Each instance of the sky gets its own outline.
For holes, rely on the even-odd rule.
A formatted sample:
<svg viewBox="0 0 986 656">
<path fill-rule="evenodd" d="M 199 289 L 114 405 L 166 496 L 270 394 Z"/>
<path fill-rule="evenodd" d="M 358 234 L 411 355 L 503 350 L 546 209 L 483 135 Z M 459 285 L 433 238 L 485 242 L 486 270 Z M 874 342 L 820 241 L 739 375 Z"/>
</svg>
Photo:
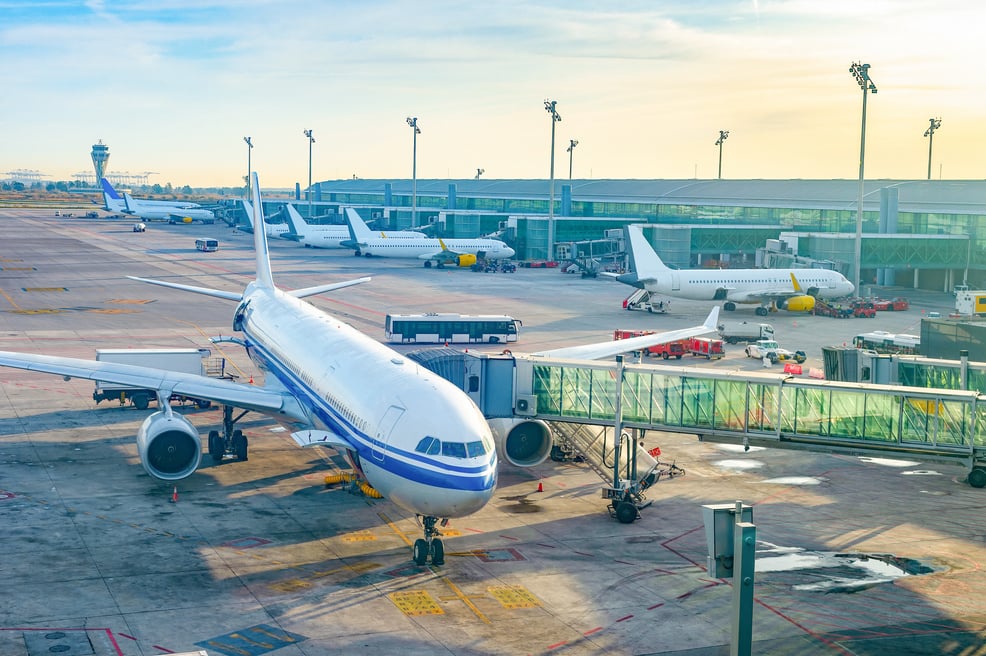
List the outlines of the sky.
<svg viewBox="0 0 986 656">
<path fill-rule="evenodd" d="M 723 179 L 858 178 L 863 92 L 849 71 L 853 62 L 867 63 L 878 93 L 867 96 L 865 177 L 920 180 L 927 177 L 930 118 L 943 121 L 933 137 L 932 178 L 986 179 L 986 37 L 986 4 L 968 0 L 501 0 L 485 3 L 380 0 L 307 2 L 264 0 L 0 0 L 0 179 L 10 170 L 37 170 L 53 181 L 91 170 L 90 146 L 100 140 L 110 148 L 109 172 L 145 173 L 150 183 L 199 186 L 241 186 L 249 162 L 245 135 L 252 138 L 250 164 L 264 188 L 307 185 L 311 128 L 312 181 L 353 178 L 411 178 L 415 159 L 418 179 L 471 179 L 481 167 L 484 179 L 541 178 L 550 176 L 552 120 L 543 102 L 556 100 L 554 177 L 584 179 L 717 178 L 720 130 L 730 131 L 722 146 Z M 419 119 L 416 156 L 407 116 Z"/>
</svg>

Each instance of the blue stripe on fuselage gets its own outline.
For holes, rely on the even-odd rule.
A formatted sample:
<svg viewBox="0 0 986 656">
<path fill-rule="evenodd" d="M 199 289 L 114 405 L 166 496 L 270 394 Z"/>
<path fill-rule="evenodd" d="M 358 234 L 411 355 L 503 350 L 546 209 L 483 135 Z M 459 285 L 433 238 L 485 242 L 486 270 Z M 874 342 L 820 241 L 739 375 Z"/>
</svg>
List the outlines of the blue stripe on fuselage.
<svg viewBox="0 0 986 656">
<path fill-rule="evenodd" d="M 363 459 L 372 461 L 376 465 L 412 482 L 440 488 L 469 491 L 480 491 L 492 489 L 496 482 L 496 470 L 491 465 L 495 460 L 495 450 L 488 454 L 488 459 L 483 465 L 471 466 L 456 465 L 421 454 L 394 448 L 362 432 L 279 360 L 266 348 L 244 330 L 250 342 L 251 349 L 269 371 L 273 373 L 299 401 L 310 408 L 327 427 L 352 445 L 353 450 Z M 374 449 L 384 453 L 385 459 L 383 463 L 370 452 Z M 422 467 L 406 462 L 402 458 L 430 466 Z"/>
</svg>

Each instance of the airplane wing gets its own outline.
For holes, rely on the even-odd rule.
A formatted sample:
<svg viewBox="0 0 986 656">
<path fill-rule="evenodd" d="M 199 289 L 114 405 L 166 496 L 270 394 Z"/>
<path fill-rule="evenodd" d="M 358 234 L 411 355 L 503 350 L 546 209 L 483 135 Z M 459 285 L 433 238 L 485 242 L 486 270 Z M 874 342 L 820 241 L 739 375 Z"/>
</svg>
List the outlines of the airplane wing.
<svg viewBox="0 0 986 656">
<path fill-rule="evenodd" d="M 164 392 L 169 396 L 175 394 L 256 411 L 266 414 L 286 415 L 300 420 L 307 421 L 304 411 L 299 407 L 294 397 L 288 392 L 202 376 L 147 367 L 62 357 L 0 351 L 0 366 L 64 376 L 66 379 L 79 378 L 145 389 L 153 389 Z"/>
<path fill-rule="evenodd" d="M 653 345 L 717 331 L 719 306 L 715 306 L 702 325 L 693 327 L 661 332 L 623 340 L 616 340 L 572 347 L 567 347 L 534 353 L 532 355 L 537 356 L 589 360 L 599 359 L 616 355 L 621 353 L 643 349 Z"/>
</svg>

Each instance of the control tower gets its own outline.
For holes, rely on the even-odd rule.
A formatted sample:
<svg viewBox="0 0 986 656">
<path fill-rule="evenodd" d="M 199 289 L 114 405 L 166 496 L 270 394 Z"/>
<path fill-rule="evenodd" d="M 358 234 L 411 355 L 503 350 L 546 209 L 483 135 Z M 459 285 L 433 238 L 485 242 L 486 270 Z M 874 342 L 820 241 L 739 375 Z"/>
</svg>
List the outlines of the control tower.
<svg viewBox="0 0 986 656">
<path fill-rule="evenodd" d="M 101 178 L 105 177 L 105 173 L 110 154 L 108 146 L 103 144 L 101 140 L 92 146 L 91 155 L 95 170 L 96 178 L 96 186 L 99 187 Z"/>
</svg>

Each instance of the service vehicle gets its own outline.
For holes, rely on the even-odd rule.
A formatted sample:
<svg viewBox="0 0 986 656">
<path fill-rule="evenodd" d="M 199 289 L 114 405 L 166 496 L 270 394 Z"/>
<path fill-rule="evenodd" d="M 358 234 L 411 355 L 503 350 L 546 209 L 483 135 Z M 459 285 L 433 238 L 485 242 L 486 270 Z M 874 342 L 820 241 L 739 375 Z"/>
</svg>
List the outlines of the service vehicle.
<svg viewBox="0 0 986 656">
<path fill-rule="evenodd" d="M 387 314 L 385 318 L 385 336 L 387 341 L 393 343 L 500 343 L 517 341 L 522 321 L 506 315 L 467 315 L 451 313 L 424 313 L 420 314 Z"/>
<path fill-rule="evenodd" d="M 896 297 L 892 299 L 887 299 L 877 298 L 872 301 L 874 309 L 878 311 L 905 311 L 909 309 L 909 303 L 908 299 L 901 297 Z"/>
<path fill-rule="evenodd" d="M 885 331 L 874 331 L 857 335 L 852 339 L 853 346 L 859 349 L 870 350 L 878 353 L 893 354 L 915 354 L 920 352 L 920 337 L 916 335 L 901 333 L 896 334 Z"/>
<path fill-rule="evenodd" d="M 672 358 L 681 359 L 683 355 L 689 352 L 689 339 L 685 338 L 680 340 L 653 345 L 642 350 L 645 354 L 651 357 L 661 357 L 666 360 Z M 616 330 L 614 333 L 614 340 L 628 339 L 652 334 L 656 331 L 646 330 Z"/>
<path fill-rule="evenodd" d="M 688 351 L 693 355 L 705 357 L 707 359 L 719 359 L 725 357 L 724 344 L 723 340 L 706 337 L 693 337 L 687 340 L 688 344 Z"/>
<path fill-rule="evenodd" d="M 210 349 L 178 348 L 124 348 L 122 349 L 96 349 L 96 361 L 156 368 L 195 375 L 219 377 L 230 377 L 225 374 L 225 359 L 219 358 L 215 361 L 205 361 L 211 354 Z M 104 400 L 118 400 L 122 406 L 129 402 L 136 408 L 143 410 L 149 407 L 150 402 L 158 399 L 156 390 L 146 389 L 97 381 L 92 398 L 98 403 Z M 172 394 L 170 401 L 194 402 L 201 408 L 209 408 L 210 402 Z"/>
<path fill-rule="evenodd" d="M 969 290 L 956 293 L 955 311 L 958 315 L 967 316 L 986 314 L 986 290 Z"/>
<path fill-rule="evenodd" d="M 805 352 L 800 350 L 793 352 L 786 349 L 780 348 L 776 341 L 768 339 L 762 339 L 754 342 L 745 347 L 745 352 L 748 357 L 759 359 L 767 358 L 771 363 L 775 363 L 779 361 L 788 361 L 792 360 L 798 363 L 803 363 L 807 358 Z"/>
<path fill-rule="evenodd" d="M 146 230 L 146 226 L 143 222 L 139 222 L 134 224 L 132 228 L 133 232 L 145 232 Z"/>
<path fill-rule="evenodd" d="M 217 239 L 203 238 L 195 240 L 195 246 L 197 250 L 205 252 L 214 252 L 219 250 L 219 243 Z"/>
<path fill-rule="evenodd" d="M 774 336 L 774 329 L 771 324 L 763 323 L 751 323 L 744 321 L 740 322 L 723 322 L 718 327 L 718 331 L 721 338 L 726 342 L 732 344 L 743 342 L 752 342 L 763 339 L 772 339 Z"/>
</svg>

